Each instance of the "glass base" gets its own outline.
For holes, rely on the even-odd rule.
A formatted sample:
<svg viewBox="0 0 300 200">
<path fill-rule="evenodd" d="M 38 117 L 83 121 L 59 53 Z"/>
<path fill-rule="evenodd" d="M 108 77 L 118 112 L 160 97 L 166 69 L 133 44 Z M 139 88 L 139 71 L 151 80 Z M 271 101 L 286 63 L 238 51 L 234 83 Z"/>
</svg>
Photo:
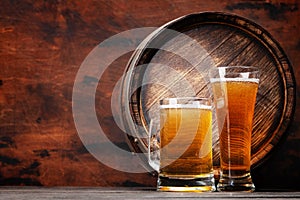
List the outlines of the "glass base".
<svg viewBox="0 0 300 200">
<path fill-rule="evenodd" d="M 252 192 L 255 190 L 255 186 L 252 181 L 252 179 L 250 173 L 245 176 L 241 177 L 229 177 L 223 176 L 221 175 L 219 182 L 217 186 L 217 190 L 220 191 L 239 191 Z"/>
<path fill-rule="evenodd" d="M 177 178 L 173 178 L 163 177 L 159 176 L 158 181 L 157 190 L 160 191 L 168 191 L 187 192 L 206 192 L 215 191 L 215 186 L 213 176 L 203 178 L 187 179 Z"/>
</svg>

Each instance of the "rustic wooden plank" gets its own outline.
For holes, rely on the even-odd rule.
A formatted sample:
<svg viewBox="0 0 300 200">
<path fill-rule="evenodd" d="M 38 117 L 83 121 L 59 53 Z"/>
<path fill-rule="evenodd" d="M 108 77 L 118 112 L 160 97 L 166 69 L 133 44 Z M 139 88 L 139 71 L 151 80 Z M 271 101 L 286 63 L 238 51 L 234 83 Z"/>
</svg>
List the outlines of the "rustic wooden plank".
<svg viewBox="0 0 300 200">
<path fill-rule="evenodd" d="M 192 193 L 174 192 L 157 192 L 152 189 L 148 188 L 81 188 L 76 187 L 70 188 L 26 188 L 1 188 L 0 191 L 1 197 L 5 199 L 18 199 L 22 200 L 29 199 L 43 199 L 47 200 L 56 199 L 121 199 L 188 199 L 240 199 L 238 198 L 247 199 L 256 199 L 260 198 L 267 199 L 287 199 L 298 199 L 300 196 L 300 192 L 256 192 L 252 193 L 234 192 L 223 192 Z"/>
</svg>

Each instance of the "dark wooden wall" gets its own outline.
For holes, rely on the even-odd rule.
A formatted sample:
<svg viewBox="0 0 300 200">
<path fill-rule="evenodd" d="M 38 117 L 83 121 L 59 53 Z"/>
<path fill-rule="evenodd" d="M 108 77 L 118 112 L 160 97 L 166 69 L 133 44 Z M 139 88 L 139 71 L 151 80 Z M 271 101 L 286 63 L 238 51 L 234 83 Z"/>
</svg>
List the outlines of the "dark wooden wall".
<svg viewBox="0 0 300 200">
<path fill-rule="evenodd" d="M 151 0 L 147 1 L 125 0 L 104 0 L 64 1 L 56 0 L 44 1 L 22 0 L 24 1 L 2 0 L 0 4 L 0 185 L 32 185 L 55 186 L 154 186 L 156 179 L 150 174 L 144 173 L 140 174 L 126 173 L 105 166 L 86 151 L 77 134 L 72 115 L 72 91 L 76 73 L 84 59 L 95 46 L 104 40 L 116 34 L 130 29 L 151 26 L 160 26 L 167 22 L 180 16 L 195 12 L 210 11 L 219 11 L 237 14 L 254 21 L 266 29 L 280 44 L 289 58 L 292 64 L 298 87 L 300 83 L 300 3 L 296 0 L 259 0 L 255 1 L 223 0 Z M 253 170 L 253 178 L 258 188 L 263 189 L 289 188 L 300 189 L 300 101 L 298 97 L 294 121 L 288 131 L 286 139 L 277 147 L 268 160 Z M 99 87 L 97 91 L 97 107 L 98 119 L 111 141 L 124 149 L 128 148 L 121 131 L 113 120 L 110 107 L 110 98 L 115 84 L 122 75 L 130 55 L 126 55 L 119 59 L 107 69 L 101 80 L 105 87 Z"/>
</svg>

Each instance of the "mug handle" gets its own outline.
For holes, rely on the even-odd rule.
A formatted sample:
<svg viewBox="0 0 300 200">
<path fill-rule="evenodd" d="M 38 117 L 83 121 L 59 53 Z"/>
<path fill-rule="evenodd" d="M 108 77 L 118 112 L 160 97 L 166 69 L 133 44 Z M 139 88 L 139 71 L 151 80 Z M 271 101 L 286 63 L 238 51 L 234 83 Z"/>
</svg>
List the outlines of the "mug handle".
<svg viewBox="0 0 300 200">
<path fill-rule="evenodd" d="M 160 160 L 160 128 L 159 122 L 155 121 L 151 119 L 150 122 L 149 126 L 148 143 L 148 162 L 151 167 L 156 171 L 159 172 Z"/>
</svg>

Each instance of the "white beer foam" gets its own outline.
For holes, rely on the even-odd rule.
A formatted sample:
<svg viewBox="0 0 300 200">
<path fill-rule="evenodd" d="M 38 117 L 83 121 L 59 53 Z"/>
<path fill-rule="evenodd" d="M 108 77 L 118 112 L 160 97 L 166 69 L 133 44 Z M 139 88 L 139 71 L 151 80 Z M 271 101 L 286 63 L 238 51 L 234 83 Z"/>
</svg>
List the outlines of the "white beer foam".
<svg viewBox="0 0 300 200">
<path fill-rule="evenodd" d="M 210 78 L 210 82 L 212 83 L 219 82 L 250 82 L 259 83 L 259 79 L 255 78 Z"/>
<path fill-rule="evenodd" d="M 176 104 L 178 103 L 165 105 L 160 105 L 160 108 L 190 108 L 205 109 L 211 110 L 212 107 L 208 105 L 203 105 L 198 102 L 193 102 L 193 104 Z"/>
</svg>

